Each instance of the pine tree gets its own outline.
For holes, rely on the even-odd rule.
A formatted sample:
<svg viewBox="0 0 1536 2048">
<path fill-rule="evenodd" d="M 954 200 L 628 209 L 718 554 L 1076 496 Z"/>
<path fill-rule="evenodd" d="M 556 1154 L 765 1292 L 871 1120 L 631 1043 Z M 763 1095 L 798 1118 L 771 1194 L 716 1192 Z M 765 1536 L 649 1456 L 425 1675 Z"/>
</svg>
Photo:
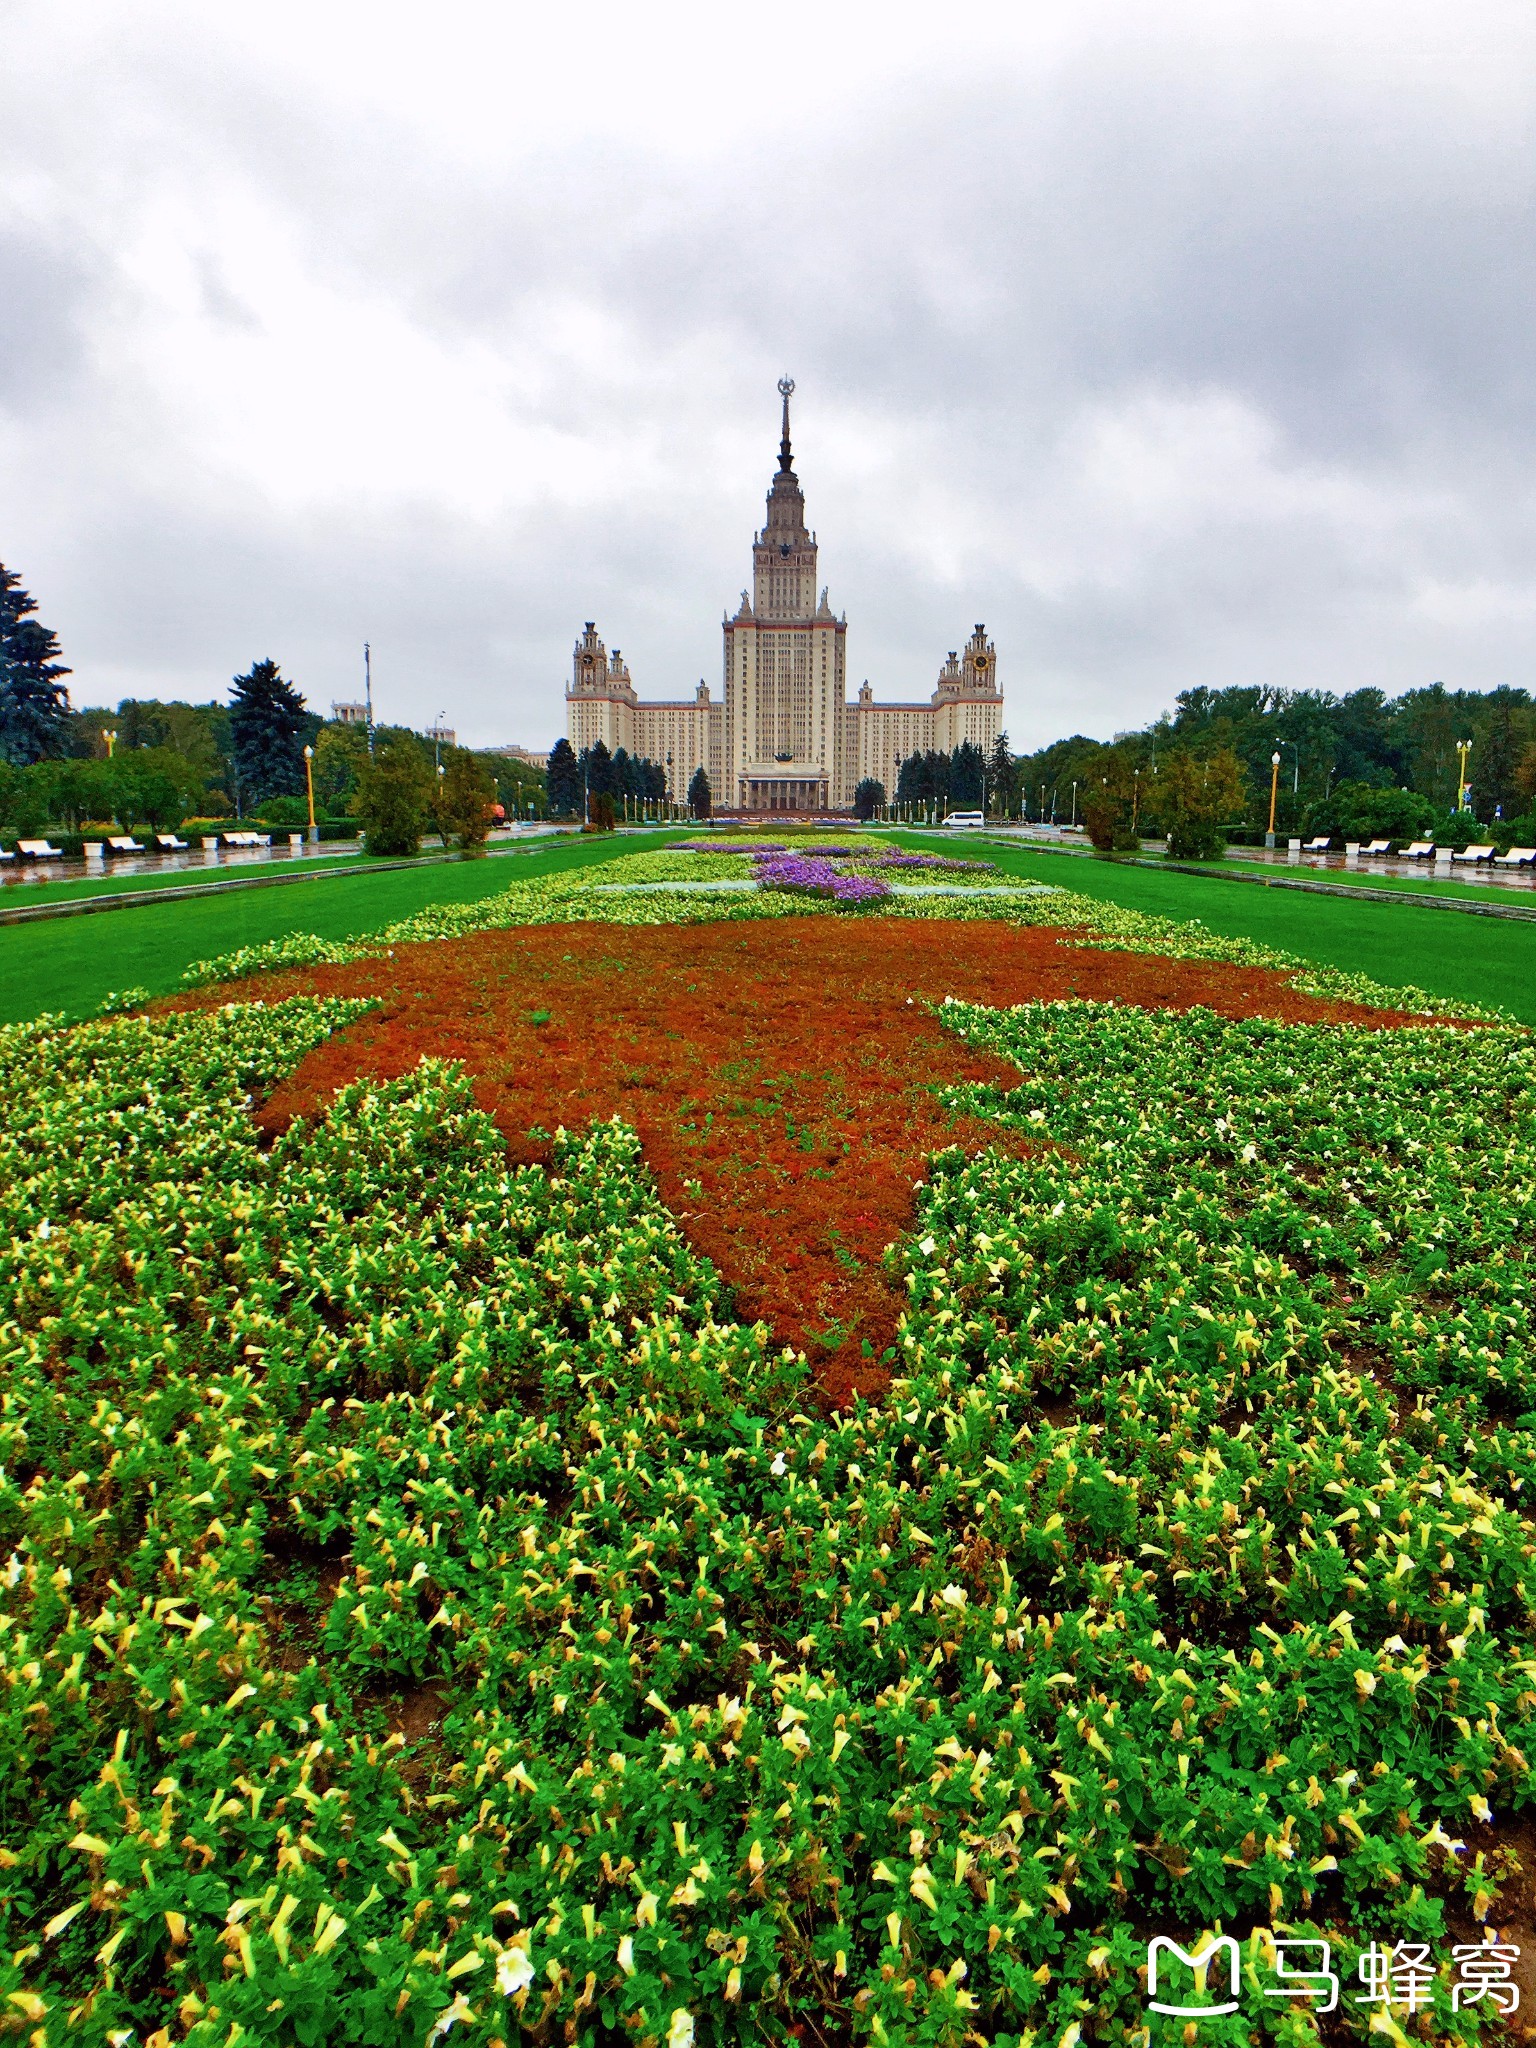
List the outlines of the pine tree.
<svg viewBox="0 0 1536 2048">
<path fill-rule="evenodd" d="M 687 797 L 688 806 L 694 817 L 701 820 L 710 818 L 712 808 L 712 791 L 705 768 L 701 765 L 695 769 L 688 786 Z"/>
<path fill-rule="evenodd" d="M 581 769 L 576 756 L 567 739 L 561 737 L 550 752 L 547 771 L 548 806 L 552 816 L 567 816 L 575 814 L 581 807 L 583 786 Z"/>
<path fill-rule="evenodd" d="M 884 806 L 886 799 L 885 787 L 878 779 L 866 777 L 859 782 L 854 793 L 853 806 L 856 817 L 866 822 L 874 817 L 876 810 Z"/>
<path fill-rule="evenodd" d="M 72 672 L 57 659 L 60 651 L 56 636 L 30 616 L 37 609 L 35 600 L 21 587 L 19 577 L 0 564 L 0 757 L 20 766 L 68 755 L 70 738 L 68 693 L 60 679 Z"/>
<path fill-rule="evenodd" d="M 277 664 L 268 659 L 256 662 L 247 674 L 233 678 L 230 712 L 234 759 L 243 804 L 251 807 L 272 796 L 304 794 L 305 786 L 303 747 L 306 729 L 305 700 L 281 674 Z"/>
</svg>

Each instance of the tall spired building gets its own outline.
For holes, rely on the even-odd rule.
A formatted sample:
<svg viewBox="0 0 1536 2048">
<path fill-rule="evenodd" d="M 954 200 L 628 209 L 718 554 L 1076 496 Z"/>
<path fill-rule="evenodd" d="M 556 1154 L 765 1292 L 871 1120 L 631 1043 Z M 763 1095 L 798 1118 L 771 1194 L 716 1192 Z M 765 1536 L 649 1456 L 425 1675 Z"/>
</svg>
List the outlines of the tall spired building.
<svg viewBox="0 0 1536 2048">
<path fill-rule="evenodd" d="M 914 752 L 951 752 L 966 739 L 988 752 L 1000 729 L 1002 702 L 993 647 L 978 624 L 962 655 L 952 651 L 927 702 L 877 703 L 867 680 L 853 703 L 846 700 L 846 620 L 831 613 L 825 588 L 818 589 L 818 547 L 805 521 L 804 495 L 793 465 L 789 410 L 793 380 L 781 379 L 782 423 L 779 464 L 768 491 L 765 522 L 753 540 L 753 584 L 723 628 L 723 696 L 716 702 L 702 680 L 690 699 L 641 701 L 617 649 L 609 656 L 591 621 L 577 643 L 567 695 L 570 742 L 579 751 L 598 742 L 665 763 L 672 796 L 682 802 L 696 767 L 705 768 L 716 808 L 799 812 L 847 809 L 859 781 L 872 777 L 893 797 L 901 761 Z"/>
</svg>

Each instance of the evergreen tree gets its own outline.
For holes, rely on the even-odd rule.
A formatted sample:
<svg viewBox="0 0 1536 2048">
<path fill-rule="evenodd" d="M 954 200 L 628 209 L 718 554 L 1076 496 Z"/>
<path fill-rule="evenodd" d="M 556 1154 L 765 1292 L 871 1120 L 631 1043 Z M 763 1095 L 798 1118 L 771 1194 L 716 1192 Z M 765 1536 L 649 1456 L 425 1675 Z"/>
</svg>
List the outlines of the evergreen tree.
<svg viewBox="0 0 1536 2048">
<path fill-rule="evenodd" d="M 61 678 L 72 672 L 57 659 L 60 652 L 56 636 L 30 616 L 37 609 L 35 600 L 21 587 L 19 577 L 0 564 L 0 756 L 19 766 L 69 755 L 71 735 L 68 695 Z"/>
<path fill-rule="evenodd" d="M 856 817 L 866 822 L 873 818 L 876 811 L 886 803 L 886 794 L 884 786 L 878 779 L 866 777 L 859 782 L 854 792 L 853 806 Z"/>
<path fill-rule="evenodd" d="M 580 766 L 568 740 L 562 737 L 556 743 L 549 756 L 547 772 L 548 800 L 551 814 L 557 816 L 573 815 L 580 810 L 583 786 Z"/>
<path fill-rule="evenodd" d="M 687 799 L 688 807 L 695 818 L 702 820 L 710 818 L 712 807 L 712 791 L 705 768 L 701 765 L 696 768 L 688 786 Z"/>
<path fill-rule="evenodd" d="M 591 797 L 612 797 L 615 793 L 613 770 L 613 758 L 603 741 L 598 740 L 594 747 L 583 754 L 587 794 Z"/>
<path fill-rule="evenodd" d="M 951 809 L 976 810 L 982 807 L 985 760 L 979 748 L 971 741 L 965 739 L 949 759 L 949 803 Z"/>
<path fill-rule="evenodd" d="M 231 713 L 234 764 L 244 804 L 253 806 L 268 797 L 305 793 L 303 748 L 309 723 L 303 698 L 281 674 L 277 664 L 268 659 L 256 662 L 247 674 L 233 678 Z"/>
<path fill-rule="evenodd" d="M 1473 803 L 1477 817 L 1484 822 L 1492 821 L 1497 809 L 1506 817 L 1513 816 L 1519 807 L 1518 771 L 1523 737 L 1516 716 L 1528 703 L 1527 693 L 1506 688 L 1495 689 L 1487 699 L 1480 747 L 1475 746 L 1469 762 L 1469 777 L 1473 790 Z"/>
</svg>

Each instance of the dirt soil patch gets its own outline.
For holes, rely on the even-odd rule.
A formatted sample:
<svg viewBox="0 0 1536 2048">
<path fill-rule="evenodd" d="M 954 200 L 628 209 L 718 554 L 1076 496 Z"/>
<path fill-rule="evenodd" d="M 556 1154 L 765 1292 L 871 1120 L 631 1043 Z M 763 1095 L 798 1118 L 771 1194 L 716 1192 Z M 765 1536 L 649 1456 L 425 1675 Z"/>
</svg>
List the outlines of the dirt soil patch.
<svg viewBox="0 0 1536 2048">
<path fill-rule="evenodd" d="M 881 1264 L 884 1248 L 911 1228 L 914 1190 L 932 1154 L 949 1146 L 1027 1148 L 1027 1140 L 943 1110 L 934 1090 L 965 1078 L 1017 1085 L 1014 1067 L 966 1048 L 926 1007 L 948 995 L 992 1006 L 1074 997 L 1306 1022 L 1411 1020 L 1303 996 L 1276 972 L 1072 947 L 1058 932 L 989 922 L 823 917 L 628 928 L 595 924 L 525 927 L 397 948 L 393 958 L 285 973 L 183 999 L 183 1005 L 308 991 L 375 995 L 382 1008 L 313 1052 L 258 1112 L 267 1131 L 322 1112 L 334 1089 L 362 1075 L 398 1077 L 428 1054 L 462 1061 L 517 1160 L 548 1158 L 551 1132 L 617 1114 L 638 1129 L 665 1202 L 735 1290 L 740 1315 L 767 1320 L 781 1341 L 805 1349 L 833 1403 L 883 1387 L 904 1293 Z"/>
</svg>

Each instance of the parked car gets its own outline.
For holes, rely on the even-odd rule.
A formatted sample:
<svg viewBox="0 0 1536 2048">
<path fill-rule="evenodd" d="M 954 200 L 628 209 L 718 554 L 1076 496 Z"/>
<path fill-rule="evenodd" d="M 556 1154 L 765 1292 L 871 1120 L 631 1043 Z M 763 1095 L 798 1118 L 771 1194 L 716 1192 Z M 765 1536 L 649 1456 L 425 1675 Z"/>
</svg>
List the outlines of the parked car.
<svg viewBox="0 0 1536 2048">
<path fill-rule="evenodd" d="M 961 810 L 950 812 L 943 821 L 945 827 L 968 828 L 983 828 L 986 823 L 984 813 L 979 810 Z"/>
</svg>

